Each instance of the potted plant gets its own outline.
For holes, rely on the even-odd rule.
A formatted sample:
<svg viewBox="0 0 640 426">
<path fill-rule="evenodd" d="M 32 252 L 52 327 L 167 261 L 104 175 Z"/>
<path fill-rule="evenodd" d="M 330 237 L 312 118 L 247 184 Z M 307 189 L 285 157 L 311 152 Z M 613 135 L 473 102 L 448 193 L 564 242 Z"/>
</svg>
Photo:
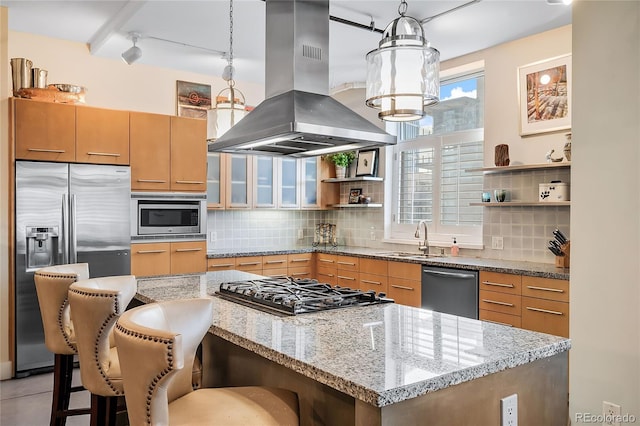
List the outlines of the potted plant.
<svg viewBox="0 0 640 426">
<path fill-rule="evenodd" d="M 325 159 L 331 162 L 335 165 L 336 173 L 336 178 L 344 178 L 346 174 L 346 168 L 350 166 L 353 161 L 356 157 L 355 151 L 347 151 L 331 154 L 326 154 Z"/>
</svg>

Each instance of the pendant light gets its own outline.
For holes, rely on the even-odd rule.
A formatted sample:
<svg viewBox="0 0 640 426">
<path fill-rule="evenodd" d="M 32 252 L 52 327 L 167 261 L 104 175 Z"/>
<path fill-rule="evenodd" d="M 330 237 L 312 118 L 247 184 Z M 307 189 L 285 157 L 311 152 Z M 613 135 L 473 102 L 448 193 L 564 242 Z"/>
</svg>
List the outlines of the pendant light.
<svg viewBox="0 0 640 426">
<path fill-rule="evenodd" d="M 436 104 L 439 100 L 439 51 L 431 47 L 429 42 L 425 39 L 423 28 L 419 21 L 406 15 L 408 5 L 406 0 L 401 0 L 398 10 L 399 16 L 386 27 L 378 48 L 367 53 L 366 105 L 380 110 L 378 117 L 386 121 L 417 121 L 425 115 L 424 107 Z"/>
<path fill-rule="evenodd" d="M 245 107 L 245 98 L 241 91 L 235 88 L 233 58 L 233 0 L 230 0 L 230 10 L 229 14 L 230 22 L 230 30 L 228 64 L 223 71 L 222 78 L 227 82 L 228 86 L 219 92 L 215 99 L 215 108 L 210 109 L 208 113 L 208 140 L 214 141 L 221 136 L 247 114 Z"/>
</svg>

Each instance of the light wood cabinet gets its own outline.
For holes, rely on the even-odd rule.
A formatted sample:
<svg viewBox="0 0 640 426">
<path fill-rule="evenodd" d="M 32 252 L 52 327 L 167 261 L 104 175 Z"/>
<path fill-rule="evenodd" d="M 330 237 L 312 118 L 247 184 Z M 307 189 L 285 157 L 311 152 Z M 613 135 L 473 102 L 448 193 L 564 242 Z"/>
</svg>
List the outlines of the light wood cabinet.
<svg viewBox="0 0 640 426">
<path fill-rule="evenodd" d="M 417 307 L 421 307 L 421 265 L 417 264 L 411 264 L 402 262 L 388 261 L 388 289 L 387 296 L 395 300 L 395 302 L 400 304 Z"/>
<path fill-rule="evenodd" d="M 235 260 L 234 256 L 229 258 L 211 258 L 207 259 L 207 271 L 216 271 L 231 270 L 235 269 Z"/>
<path fill-rule="evenodd" d="M 170 116 L 157 114 L 130 112 L 130 150 L 131 172 L 131 189 L 135 191 L 170 191 L 170 185 L 171 157 L 170 153 L 171 137 L 171 123 Z"/>
<path fill-rule="evenodd" d="M 384 260 L 371 259 L 367 258 L 361 258 L 359 261 L 358 289 L 365 291 L 372 290 L 378 293 L 388 293 L 388 261 Z"/>
<path fill-rule="evenodd" d="M 569 337 L 569 282 L 566 280 L 560 280 L 537 277 L 522 276 L 522 328 L 565 337 Z"/>
<path fill-rule="evenodd" d="M 262 259 L 263 275 L 270 277 L 284 277 L 288 276 L 288 254 L 282 254 L 280 255 L 273 255 L 263 256 Z"/>
<path fill-rule="evenodd" d="M 76 106 L 76 161 L 83 163 L 129 165 L 130 161 L 129 150 L 129 112 L 125 111 L 88 107 Z"/>
<path fill-rule="evenodd" d="M 219 153 L 207 153 L 207 209 L 224 209 L 226 205 L 226 170 L 227 162 L 226 158 L 227 154 Z"/>
<path fill-rule="evenodd" d="M 337 272 L 337 285 L 354 289 L 358 289 L 359 273 L 359 258 L 352 256 L 338 255 L 336 260 Z"/>
<path fill-rule="evenodd" d="M 337 285 L 337 255 L 322 253 L 316 253 L 316 278 L 318 281 L 332 285 Z"/>
<path fill-rule="evenodd" d="M 253 168 L 252 166 L 253 160 L 251 156 L 240 154 L 227 154 L 225 159 L 226 161 L 225 198 L 225 207 L 229 209 L 247 209 L 252 207 L 253 185 Z"/>
<path fill-rule="evenodd" d="M 262 274 L 263 270 L 263 256 L 244 256 L 242 257 L 237 257 L 235 263 L 235 269 L 241 271 L 249 272 L 257 274 Z"/>
<path fill-rule="evenodd" d="M 300 253 L 296 254 L 287 254 L 287 274 L 294 278 L 312 278 L 314 274 L 313 273 L 313 253 Z"/>
<path fill-rule="evenodd" d="M 148 276 L 205 272 L 207 263 L 206 254 L 206 241 L 192 241 L 190 242 L 141 243 L 135 243 L 131 245 L 131 270 L 133 275 L 140 276 Z"/>
<path fill-rule="evenodd" d="M 16 159 L 29 160 L 37 160 L 63 162 L 75 162 L 75 131 L 76 113 L 73 105 L 34 101 L 26 99 L 12 98 L 14 126 L 15 152 Z"/>
<path fill-rule="evenodd" d="M 515 327 L 521 327 L 521 285 L 522 279 L 521 275 L 500 273 L 485 271 L 480 271 L 479 278 L 479 319 Z"/>
<path fill-rule="evenodd" d="M 206 120 L 171 116 L 171 182 L 170 187 L 172 191 L 187 191 L 206 192 L 207 168 Z"/>
</svg>

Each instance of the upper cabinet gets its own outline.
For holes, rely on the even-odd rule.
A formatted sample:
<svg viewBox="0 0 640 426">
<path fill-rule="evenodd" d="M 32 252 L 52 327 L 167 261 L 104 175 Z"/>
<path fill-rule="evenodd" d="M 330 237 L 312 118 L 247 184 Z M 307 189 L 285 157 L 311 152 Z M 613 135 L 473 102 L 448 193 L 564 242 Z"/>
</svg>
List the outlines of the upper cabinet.
<svg viewBox="0 0 640 426">
<path fill-rule="evenodd" d="M 113 110 L 81 106 L 76 106 L 76 162 L 87 163 L 108 164 L 129 165 L 129 111 Z"/>
<path fill-rule="evenodd" d="M 188 118 L 171 116 L 171 191 L 189 191 L 206 192 L 207 162 L 206 120 Z"/>
<path fill-rule="evenodd" d="M 76 108 L 72 105 L 33 101 L 28 99 L 12 98 L 14 125 L 14 134 L 17 159 L 68 162 L 75 162 L 75 127 L 76 117 L 75 112 Z"/>
<path fill-rule="evenodd" d="M 133 190 L 146 191 L 170 191 L 170 152 L 171 136 L 170 131 L 171 125 L 170 116 L 155 114 L 130 112 L 130 148 L 131 170 L 131 186 Z"/>
<path fill-rule="evenodd" d="M 226 172 L 226 154 L 214 152 L 207 153 L 207 209 L 225 209 L 225 202 L 226 184 L 225 180 Z"/>
<path fill-rule="evenodd" d="M 66 104 L 38 101 L 12 97 L 16 159 L 103 164 L 129 165 L 129 154 L 129 112 Z"/>
<path fill-rule="evenodd" d="M 205 192 L 207 176 L 206 135 L 206 122 L 201 120 L 154 114 L 132 112 L 130 118 L 132 191 L 148 191 Z"/>
<path fill-rule="evenodd" d="M 247 209 L 252 207 L 252 191 L 253 187 L 252 183 L 253 169 L 253 157 L 241 154 L 226 154 L 226 187 L 225 191 L 226 201 L 226 208 L 240 208 Z"/>
</svg>

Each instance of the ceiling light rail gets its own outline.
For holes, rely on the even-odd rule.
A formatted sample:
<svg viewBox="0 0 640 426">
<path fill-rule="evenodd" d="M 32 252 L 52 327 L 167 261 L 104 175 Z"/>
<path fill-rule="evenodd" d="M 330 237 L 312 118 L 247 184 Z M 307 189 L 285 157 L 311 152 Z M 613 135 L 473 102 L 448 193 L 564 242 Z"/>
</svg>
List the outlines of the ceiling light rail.
<svg viewBox="0 0 640 426">
<path fill-rule="evenodd" d="M 420 23 L 423 24 L 427 23 L 435 19 L 456 11 L 467 7 L 480 2 L 483 0 L 473 0 L 466 3 L 460 5 L 453 8 L 432 16 L 420 20 Z"/>
<path fill-rule="evenodd" d="M 160 41 L 177 45 L 188 47 L 205 51 L 218 55 L 222 57 L 227 57 L 228 52 L 222 51 L 194 45 L 186 43 L 162 38 L 153 36 L 147 36 L 141 37 L 139 38 L 150 39 Z"/>
</svg>

